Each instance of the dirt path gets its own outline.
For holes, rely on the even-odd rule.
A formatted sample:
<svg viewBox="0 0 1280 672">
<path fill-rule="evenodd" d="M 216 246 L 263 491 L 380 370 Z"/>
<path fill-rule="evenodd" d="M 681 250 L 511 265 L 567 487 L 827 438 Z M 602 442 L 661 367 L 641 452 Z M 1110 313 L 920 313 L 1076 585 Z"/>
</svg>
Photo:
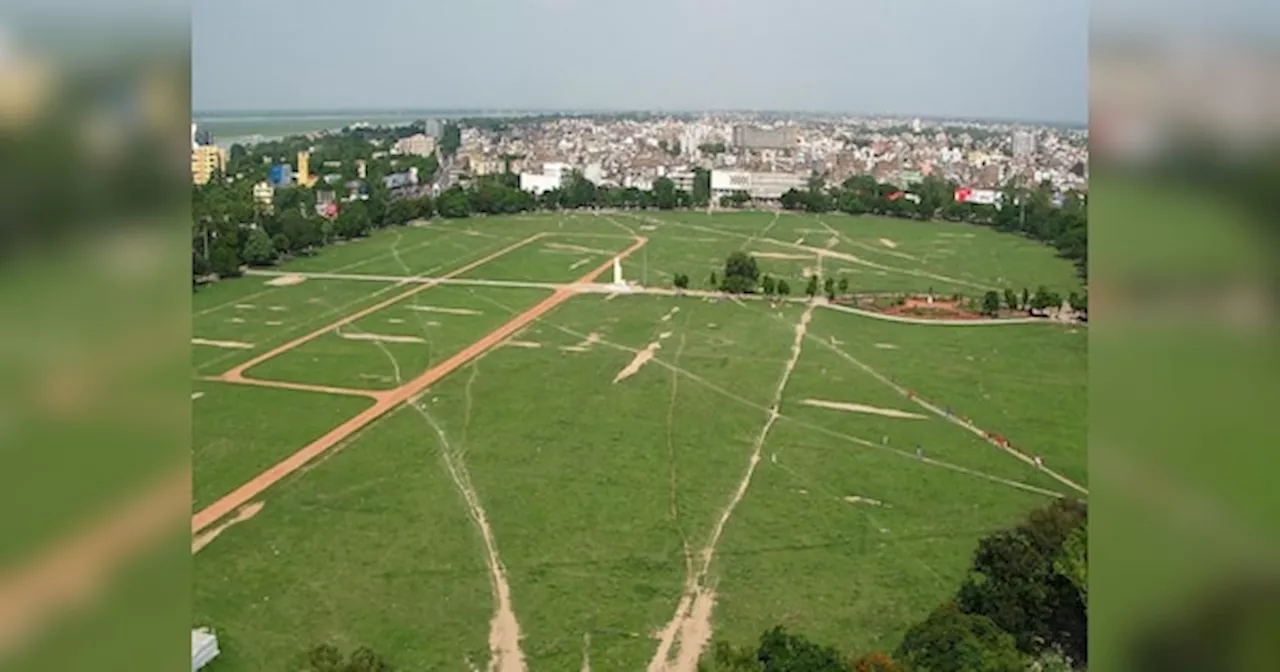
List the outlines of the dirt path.
<svg viewBox="0 0 1280 672">
<path fill-rule="evenodd" d="M 784 390 L 801 354 L 803 343 L 815 306 L 811 304 L 804 312 L 796 326 L 790 357 L 785 366 L 774 393 L 767 420 L 755 439 L 747 468 L 730 501 L 720 514 L 707 543 L 699 552 L 699 566 L 696 574 L 687 576 L 684 593 L 677 605 L 675 615 L 658 633 L 659 645 L 647 668 L 648 672 L 696 672 L 699 659 L 712 635 L 711 618 L 715 600 L 714 591 L 707 580 L 716 549 L 726 526 L 734 511 L 745 495 L 761 457 L 762 448 L 772 427 L 780 416 L 779 409 Z"/>
<path fill-rule="evenodd" d="M 276 347 L 232 368 L 223 374 L 222 378 L 229 382 L 238 382 L 245 378 L 244 372 L 257 365 L 342 327 L 436 285 L 436 281 L 424 283 L 376 304 L 346 316 L 328 325 Z M 526 238 L 489 255 L 458 268 L 442 277 L 449 278 L 465 273 L 547 235 L 540 233 Z"/>
<path fill-rule="evenodd" d="M 347 420 L 327 433 L 195 514 L 192 518 L 192 534 L 198 533 L 219 519 L 262 494 L 266 490 L 346 438 L 428 387 L 505 340 L 521 329 L 575 295 L 571 290 L 562 289 L 512 319 L 495 330 L 404 385 L 381 395 L 371 407 Z M 286 351 L 371 312 L 366 309 L 306 336 L 259 357 L 261 361 Z M 591 282 L 613 267 L 611 258 L 581 278 L 579 282 Z M 645 244 L 648 239 L 638 238 L 634 244 L 617 256 L 623 259 Z M 454 272 L 461 273 L 487 261 L 487 257 Z M 540 234 L 526 239 L 508 249 L 513 249 L 538 238 Z M 248 367 L 241 365 L 232 371 L 242 371 Z M 388 305 L 404 295 L 378 306 Z"/>
<path fill-rule="evenodd" d="M 262 387 L 348 396 L 360 396 L 378 399 L 388 393 L 384 391 L 350 388 L 345 388 L 329 386 L 245 378 L 234 383 L 239 384 Z M 198 379 L 207 382 L 227 383 L 223 378 L 214 376 L 206 376 Z"/>
<path fill-rule="evenodd" d="M 765 236 L 776 224 L 780 217 L 781 212 L 775 212 L 773 218 L 764 229 L 756 233 L 750 235 L 740 248 L 742 250 L 746 250 L 748 246 L 758 238 Z"/>
<path fill-rule="evenodd" d="M 364 281 L 386 283 L 427 283 L 443 285 L 476 286 L 506 287 L 511 288 L 558 289 L 562 283 L 509 280 L 493 280 L 444 276 L 416 275 L 376 275 L 348 274 L 332 272 L 299 272 L 294 274 L 313 279 Z M 244 275 L 263 276 L 278 276 L 283 272 L 259 269 L 247 269 Z"/>
<path fill-rule="evenodd" d="M 889 417 L 908 419 L 924 419 L 928 416 L 893 409 L 889 409 L 853 403 L 836 402 L 816 399 L 804 399 L 801 403 L 805 405 L 833 410 L 874 414 Z"/>
<path fill-rule="evenodd" d="M 907 324 L 959 327 L 1033 324 L 1049 324 L 1053 322 L 1045 318 L 1037 318 L 1033 317 L 1021 318 L 948 319 L 938 319 L 916 318 L 865 310 L 826 302 L 819 304 L 831 310 L 882 320 Z"/>
<path fill-rule="evenodd" d="M 495 537 L 461 454 L 455 452 L 442 428 L 416 398 L 409 403 L 431 426 L 440 442 L 442 459 L 452 481 L 466 503 L 469 514 L 481 535 L 485 550 L 485 560 L 494 600 L 494 613 L 490 623 L 489 643 L 490 653 L 489 672 L 523 672 L 528 668 L 520 645 L 521 633 L 512 603 L 510 586 L 504 565 L 498 552 Z"/>
<path fill-rule="evenodd" d="M 970 431 L 989 444 L 1003 450 L 1067 486 L 1083 494 L 1088 495 L 1087 489 L 1062 475 L 1046 467 L 1037 464 L 1034 458 L 1004 443 L 997 441 L 992 434 L 970 422 L 948 413 L 944 409 L 921 398 L 864 363 L 821 339 L 814 339 L 824 346 L 916 404 L 945 420 Z"/>
</svg>

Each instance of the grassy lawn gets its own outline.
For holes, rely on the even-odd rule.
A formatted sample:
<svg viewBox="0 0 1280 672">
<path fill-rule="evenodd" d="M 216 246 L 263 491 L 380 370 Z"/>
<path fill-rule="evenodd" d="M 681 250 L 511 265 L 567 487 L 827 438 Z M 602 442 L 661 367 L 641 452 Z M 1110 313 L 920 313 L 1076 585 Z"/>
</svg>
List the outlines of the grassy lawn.
<svg viewBox="0 0 1280 672">
<path fill-rule="evenodd" d="M 1059 325 L 1039 324 L 968 328 L 902 324 L 831 311 L 820 311 L 815 317 L 813 334 L 840 339 L 839 349 L 937 405 L 950 406 L 955 413 L 969 418 L 980 427 L 1007 437 L 1017 449 L 1030 454 L 1042 456 L 1046 465 L 1082 485 L 1087 484 L 1087 329 Z"/>
<path fill-rule="evenodd" d="M 192 321 L 192 337 L 214 341 L 249 344 L 250 348 L 222 347 L 214 345 L 192 345 L 192 366 L 200 375 L 214 375 L 269 349 L 331 323 L 346 315 L 389 298 L 408 289 L 392 283 L 348 280 L 309 279 L 300 284 L 277 288 L 266 284 L 271 279 L 254 275 L 216 283 L 195 296 L 211 295 L 201 301 L 210 305 L 197 309 Z"/>
<path fill-rule="evenodd" d="M 344 420 L 372 404 L 370 399 L 198 381 L 193 386 L 193 393 L 200 396 L 192 401 L 192 460 L 199 467 L 194 470 L 192 488 L 193 510 L 199 510 L 328 431 Z"/>
<path fill-rule="evenodd" d="M 742 476 L 791 352 L 802 304 L 586 293 L 570 300 L 423 393 L 419 410 L 403 406 L 265 493 L 260 514 L 228 530 L 195 557 L 195 624 L 216 626 L 224 650 L 219 670 L 297 669 L 313 645 L 372 646 L 400 669 L 466 669 L 487 666 L 489 625 L 494 603 L 482 537 L 468 507 L 482 507 L 506 575 L 531 670 L 581 669 L 585 647 L 595 670 L 642 670 L 657 649 L 653 633 L 672 617 L 686 576 L 685 549 L 700 552 Z M 997 433 L 1077 482 L 1085 483 L 1086 330 L 1058 325 L 955 327 L 898 324 L 816 308 L 749 490 L 726 527 L 712 567 L 715 636 L 743 643 L 778 622 L 849 651 L 891 650 L 907 627 L 956 590 L 980 537 L 1050 500 L 1030 487 L 1064 492 L 1066 486 L 920 407 L 857 365 L 861 364 Z M 1007 280 L 1065 290 L 1073 269 L 1045 247 L 976 227 L 835 215 L 651 213 L 632 215 L 566 214 L 479 218 L 382 232 L 283 269 L 402 275 L 453 269 L 539 231 L 554 234 L 467 273 L 470 278 L 563 282 L 579 277 L 642 234 L 650 243 L 623 263 L 627 278 L 665 286 L 680 271 L 701 288 L 734 249 L 756 252 L 763 272 L 788 278 L 796 295 L 819 256 L 796 243 L 839 253 L 822 259 L 824 274 L 846 272 L 857 287 L 948 291 L 941 275 L 972 285 Z M 437 285 L 253 368 L 251 377 L 368 389 L 390 389 L 457 352 L 549 294 L 547 290 Z M 366 406 L 362 399 L 197 382 L 193 403 L 195 505 L 206 504 Z M 309 280 L 293 287 L 269 288 L 259 276 L 221 283 L 196 295 L 193 337 L 253 343 L 247 351 L 194 345 L 196 366 L 208 375 L 408 288 L 382 282 Z M 654 356 L 626 378 L 614 380 L 647 347 Z M 806 400 L 863 405 L 862 412 L 809 405 Z M 933 462 L 915 459 L 917 444 Z"/>
<path fill-rule="evenodd" d="M 578 279 L 630 246 L 634 241 L 622 234 L 616 237 L 575 236 L 571 234 L 548 236 L 465 273 L 460 277 L 496 280 L 566 282 Z M 613 271 L 607 271 L 600 281 L 611 282 Z"/>
<path fill-rule="evenodd" d="M 549 295 L 549 290 L 451 286 L 434 286 L 251 368 L 246 374 L 254 378 L 365 389 L 388 389 L 396 387 L 453 355 Z M 367 340 L 371 337 L 389 337 L 401 341 Z"/>
</svg>

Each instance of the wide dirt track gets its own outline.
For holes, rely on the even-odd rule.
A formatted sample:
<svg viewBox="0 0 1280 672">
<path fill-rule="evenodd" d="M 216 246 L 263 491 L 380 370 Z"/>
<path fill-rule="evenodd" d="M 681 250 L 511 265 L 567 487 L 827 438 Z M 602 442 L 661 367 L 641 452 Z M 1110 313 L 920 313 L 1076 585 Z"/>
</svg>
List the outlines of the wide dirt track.
<svg viewBox="0 0 1280 672">
<path fill-rule="evenodd" d="M 707 290 L 707 278 L 736 249 L 755 254 L 763 270 L 802 291 L 806 273 L 847 278 L 855 292 L 967 292 L 1046 285 L 1064 294 L 1080 287 L 1068 264 L 1033 242 L 968 225 L 793 214 L 672 212 L 545 215 L 438 222 L 392 230 L 202 290 L 194 297 L 194 475 L 202 499 L 192 519 L 196 573 L 196 623 L 219 629 L 225 669 L 287 669 L 317 645 L 370 646 L 404 669 L 692 669 L 713 638 L 747 641 L 777 622 L 854 651 L 892 648 L 904 629 L 958 585 L 978 538 L 1056 496 L 1087 497 L 1084 463 L 1085 329 L 1028 320 L 948 326 L 843 310 L 824 301 L 737 299 Z M 692 277 L 691 292 L 670 290 L 676 272 Z M 609 285 L 615 258 L 632 287 Z"/>
</svg>

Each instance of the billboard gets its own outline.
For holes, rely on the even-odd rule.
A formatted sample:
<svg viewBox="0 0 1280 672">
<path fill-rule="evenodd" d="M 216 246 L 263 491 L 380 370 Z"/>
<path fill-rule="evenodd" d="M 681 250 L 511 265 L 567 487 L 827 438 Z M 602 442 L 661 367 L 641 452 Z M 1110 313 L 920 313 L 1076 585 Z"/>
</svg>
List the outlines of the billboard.
<svg viewBox="0 0 1280 672">
<path fill-rule="evenodd" d="M 713 170 L 711 177 L 711 189 L 714 191 L 750 191 L 752 184 L 750 172 Z"/>
<path fill-rule="evenodd" d="M 969 203 L 983 205 L 993 205 L 999 202 L 1002 198 L 1001 193 L 995 190 L 989 189 L 968 188 L 957 188 L 954 193 L 954 198 L 957 203 Z"/>
</svg>

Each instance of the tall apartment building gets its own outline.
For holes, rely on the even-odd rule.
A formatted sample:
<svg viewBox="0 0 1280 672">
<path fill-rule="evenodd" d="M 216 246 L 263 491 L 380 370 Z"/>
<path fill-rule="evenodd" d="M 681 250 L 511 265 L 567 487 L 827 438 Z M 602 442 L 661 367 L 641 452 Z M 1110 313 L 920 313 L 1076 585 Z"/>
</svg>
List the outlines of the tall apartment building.
<svg viewBox="0 0 1280 672">
<path fill-rule="evenodd" d="M 1012 153 L 1015 159 L 1022 159 L 1031 157 L 1035 153 L 1036 147 L 1036 140 L 1034 135 L 1026 131 L 1016 131 L 1012 137 Z"/>
<path fill-rule="evenodd" d="M 765 129 L 752 126 L 740 125 L 733 128 L 732 144 L 736 147 L 747 149 L 795 149 L 798 143 L 798 128 L 791 126 L 769 129 Z"/>
<path fill-rule="evenodd" d="M 216 172 L 225 172 L 227 164 L 227 152 L 221 148 L 213 145 L 193 145 L 191 162 L 192 178 L 193 183 L 201 186 L 207 184 Z"/>
</svg>

